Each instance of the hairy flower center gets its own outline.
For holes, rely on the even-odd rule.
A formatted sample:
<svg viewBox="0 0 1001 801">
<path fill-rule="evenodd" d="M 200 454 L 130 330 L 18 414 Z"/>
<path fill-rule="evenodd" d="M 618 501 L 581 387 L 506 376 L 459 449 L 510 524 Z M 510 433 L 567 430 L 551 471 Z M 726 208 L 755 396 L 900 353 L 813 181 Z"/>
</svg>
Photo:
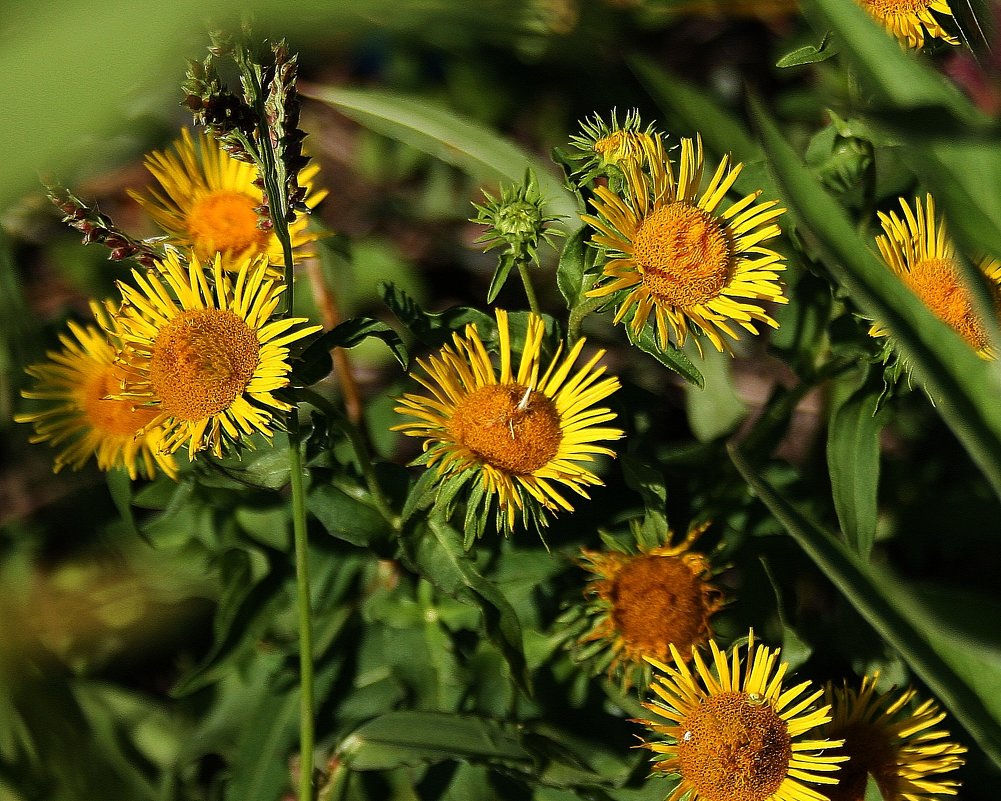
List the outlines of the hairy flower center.
<svg viewBox="0 0 1001 801">
<path fill-rule="evenodd" d="M 259 253 L 264 251 L 269 235 L 258 228 L 258 215 L 254 208 L 261 203 L 243 193 L 231 190 L 216 190 L 197 200 L 192 206 L 187 217 L 188 232 L 193 242 L 196 254 L 201 259 L 212 259 L 218 251 L 227 254 L 239 254 L 249 250 Z"/>
<path fill-rule="evenodd" d="M 679 723 L 683 733 L 678 742 L 681 776 L 704 801 L 763 801 L 775 793 L 787 775 L 792 754 L 791 741 L 787 725 L 768 703 L 743 692 L 730 691 L 709 696 Z"/>
<path fill-rule="evenodd" d="M 837 785 L 825 788 L 824 792 L 831 801 L 864 801 L 869 773 L 874 777 L 884 799 L 900 798 L 900 782 L 895 753 L 886 733 L 871 725 L 861 724 L 852 724 L 837 732 L 837 737 L 845 740 L 842 753 L 849 756 L 849 760 L 841 766 L 838 772 L 839 780 Z"/>
<path fill-rule="evenodd" d="M 150 368 L 150 380 L 154 393 L 162 400 L 162 410 L 181 420 L 192 422 L 200 420 L 225 410 L 243 393 L 259 364 L 260 346 L 255 332 L 233 311 L 216 309 L 186 310 L 165 324 L 154 342 Z"/>
<path fill-rule="evenodd" d="M 87 420 L 95 430 L 113 436 L 131 437 L 158 415 L 158 410 L 141 407 L 134 408 L 133 401 L 106 398 L 121 391 L 123 372 L 116 365 L 109 364 L 92 374 L 84 384 L 79 396 L 82 407 Z"/>
<path fill-rule="evenodd" d="M 690 653 L 691 646 L 702 641 L 707 628 L 709 613 L 706 585 L 680 557 L 647 555 L 633 558 L 624 565 L 613 580 L 609 599 L 612 604 L 612 619 L 627 649 L 639 655 L 651 656 L 663 660 L 668 656 L 670 642 L 683 654 Z"/>
<path fill-rule="evenodd" d="M 929 0 L 864 0 L 864 7 L 872 13 L 880 16 L 903 15 L 912 15 L 928 11 L 930 4 Z"/>
<path fill-rule="evenodd" d="M 936 316 L 962 335 L 973 348 L 979 351 L 987 347 L 989 342 L 985 328 L 973 309 L 971 296 L 959 279 L 955 262 L 949 259 L 927 259 L 914 264 L 903 276 L 904 281 Z"/>
<path fill-rule="evenodd" d="M 453 437 L 485 462 L 508 473 L 522 475 L 531 473 L 547 464 L 557 454 L 562 438 L 562 432 L 559 415 L 552 401 L 543 394 L 518 383 L 481 386 L 458 403 L 447 428 Z"/>
<path fill-rule="evenodd" d="M 712 215 L 688 203 L 679 201 L 655 210 L 644 219 L 633 241 L 633 255 L 638 265 L 644 286 L 654 298 L 670 306 L 689 307 L 704 303 L 718 296 L 732 279 L 732 249 L 726 230 Z"/>
</svg>

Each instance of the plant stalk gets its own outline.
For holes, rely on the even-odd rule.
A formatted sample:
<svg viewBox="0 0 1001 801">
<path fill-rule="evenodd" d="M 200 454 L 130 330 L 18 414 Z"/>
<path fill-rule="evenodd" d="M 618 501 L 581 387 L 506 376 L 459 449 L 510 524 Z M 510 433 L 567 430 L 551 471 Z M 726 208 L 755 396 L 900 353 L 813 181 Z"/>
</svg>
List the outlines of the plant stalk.
<svg viewBox="0 0 1001 801">
<path fill-rule="evenodd" d="M 518 261 L 518 268 L 524 287 L 526 295 L 531 311 L 537 315 L 541 314 L 539 303 L 532 283 L 527 264 L 523 261 Z"/>
</svg>

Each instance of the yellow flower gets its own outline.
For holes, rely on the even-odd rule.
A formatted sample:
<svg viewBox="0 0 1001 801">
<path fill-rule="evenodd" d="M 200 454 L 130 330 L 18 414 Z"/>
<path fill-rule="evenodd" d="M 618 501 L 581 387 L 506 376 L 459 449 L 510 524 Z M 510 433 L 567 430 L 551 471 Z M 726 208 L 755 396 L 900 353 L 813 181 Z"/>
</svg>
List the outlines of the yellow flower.
<svg viewBox="0 0 1001 801">
<path fill-rule="evenodd" d="M 591 576 L 585 590 L 587 601 L 585 613 L 592 625 L 577 642 L 596 662 L 597 669 L 607 669 L 609 676 L 621 675 L 625 688 L 635 682 L 645 687 L 650 681 L 648 657 L 662 661 L 670 656 L 669 646 L 673 644 L 686 660 L 693 648 L 706 646 L 712 634 L 710 619 L 723 605 L 723 594 L 709 582 L 713 572 L 705 555 L 689 549 L 706 528 L 707 524 L 693 529 L 681 543 L 672 546 L 669 540 L 659 547 L 598 551 L 582 550 L 578 562 Z M 601 650 L 596 653 L 586 646 L 597 643 Z"/>
<path fill-rule="evenodd" d="M 951 45 L 959 45 L 959 40 L 945 31 L 938 19 L 933 15 L 932 11 L 953 17 L 953 13 L 946 0 L 859 0 L 860 4 L 890 33 L 902 43 L 916 50 L 924 46 L 926 34 L 933 38 L 939 38 Z"/>
<path fill-rule="evenodd" d="M 877 245 L 886 263 L 936 316 L 960 334 L 982 358 L 995 358 L 983 323 L 974 310 L 971 295 L 959 277 L 954 244 L 948 236 L 945 221 L 936 218 L 933 197 L 928 194 L 925 209 L 917 199 L 913 210 L 902 197 L 900 203 L 904 216 L 903 220 L 894 212 L 878 214 L 885 234 L 876 238 Z M 1001 311 L 1001 262 L 985 257 L 979 265 L 994 290 L 996 307 Z M 878 337 L 886 336 L 889 332 L 885 325 L 877 322 L 870 328 L 870 335 Z"/>
<path fill-rule="evenodd" d="M 751 633 L 743 676 L 739 648 L 733 650 L 731 664 L 712 639 L 710 645 L 715 671 L 711 671 L 696 650 L 692 650 L 694 674 L 672 644 L 673 667 L 650 658 L 657 673 L 651 688 L 658 698 L 643 706 L 669 722 L 642 721 L 656 737 L 643 745 L 657 754 L 654 770 L 681 777 L 666 800 L 711 801 L 825 801 L 825 797 L 805 783 L 835 784 L 838 778 L 827 775 L 848 757 L 822 753 L 841 745 L 841 740 L 803 740 L 801 735 L 830 720 L 829 707 L 811 708 L 824 691 L 811 689 L 808 681 L 784 690 L 782 682 L 789 665 L 778 662 L 780 652 L 755 644 Z"/>
<path fill-rule="evenodd" d="M 404 394 L 395 410 L 414 419 L 393 429 L 425 440 L 423 461 L 443 479 L 475 480 L 469 506 L 482 509 L 481 527 L 496 499 L 498 529 L 507 533 L 514 528 L 519 513 L 531 526 L 546 525 L 542 510 L 574 509 L 561 493 L 560 486 L 587 498 L 586 486 L 603 483 L 583 463 L 592 462 L 595 454 L 614 456 L 614 452 L 596 442 L 621 438 L 622 430 L 601 426 L 615 418 L 613 411 L 594 406 L 620 388 L 615 377 L 601 378 L 606 368 L 596 366 L 605 353 L 600 350 L 570 376 L 585 343 L 581 340 L 561 359 L 562 344 L 540 378 L 543 318 L 530 313 L 520 365 L 514 373 L 508 312 L 496 310 L 499 344 L 500 368 L 498 376 L 474 323 L 466 326 L 464 334 L 454 333 L 453 344 L 444 346 L 437 355 L 417 362 L 426 375 L 413 376 L 430 394 Z"/>
<path fill-rule="evenodd" d="M 642 130 L 639 112 L 634 109 L 627 112 L 623 124 L 619 124 L 616 111 L 612 111 L 610 123 L 606 123 L 598 114 L 581 122 L 581 132 L 570 137 L 571 151 L 568 158 L 583 163 L 574 173 L 574 178 L 578 185 L 584 185 L 596 177 L 614 172 L 616 177 L 628 163 L 638 168 L 642 167 L 654 147 L 654 140 L 657 136 L 651 125 Z"/>
<path fill-rule="evenodd" d="M 825 736 L 844 740 L 843 752 L 851 759 L 841 768 L 839 784 L 827 792 L 831 801 L 864 801 L 868 774 L 874 777 L 885 801 L 928 801 L 941 795 L 955 795 L 960 782 L 942 778 L 942 774 L 957 770 L 964 763 L 960 756 L 966 749 L 948 740 L 949 733 L 935 727 L 946 717 L 933 701 L 925 701 L 909 712 L 904 709 L 915 698 L 915 691 L 876 693 L 877 674 L 863 678 L 859 689 L 826 687 L 825 702 L 831 704 L 833 719 L 822 729 Z"/>
<path fill-rule="evenodd" d="M 621 195 L 599 186 L 591 202 L 597 214 L 582 216 L 597 232 L 591 240 L 608 254 L 603 277 L 587 294 L 590 298 L 623 295 L 613 322 L 619 323 L 632 311 L 631 330 L 638 335 L 652 313 L 661 349 L 672 339 L 681 347 L 693 325 L 720 351 L 730 347 L 721 334 L 737 339 L 733 324 L 756 334 L 755 320 L 777 328 L 761 301 L 787 302 L 776 274 L 785 268 L 778 253 L 762 247 L 762 243 L 781 234 L 775 220 L 785 211 L 772 201 L 754 204 L 761 191 L 746 196 L 720 213 L 719 207 L 744 165 L 731 166 L 727 156 L 701 194 L 703 162 L 701 140 L 682 139 L 677 177 L 673 165 L 667 160 L 660 137 L 655 137 L 649 164 L 649 175 L 633 163 L 624 163 L 625 188 Z"/>
<path fill-rule="evenodd" d="M 198 131 L 196 142 L 187 128 L 173 146 L 174 152 L 155 151 L 147 156 L 145 165 L 160 186 L 148 188 L 148 196 L 134 191 L 128 192 L 167 234 L 174 245 L 191 249 L 201 262 L 212 262 L 217 252 L 223 254 L 227 267 L 234 260 L 266 256 L 276 277 L 284 266 L 283 248 L 274 233 L 259 229 L 257 207 L 262 205 L 262 190 L 254 184 L 259 175 L 255 166 L 233 158 L 208 134 Z M 299 215 L 290 226 L 294 258 L 299 259 L 315 255 L 310 246 L 319 236 L 309 231 L 307 215 Z M 299 176 L 300 184 L 307 189 L 306 204 L 312 209 L 327 195 L 326 190 L 313 191 L 312 182 L 319 168 L 310 164 Z"/>
<path fill-rule="evenodd" d="M 106 309 L 92 301 L 91 307 L 97 321 L 108 333 L 94 326 L 82 326 L 74 322 L 68 323 L 72 336 L 61 334 L 62 350 L 47 352 L 49 361 L 29 366 L 26 371 L 38 381 L 33 389 L 22 393 L 25 398 L 47 401 L 45 410 L 15 415 L 15 421 L 33 424 L 35 429 L 31 442 L 49 442 L 54 447 L 61 447 L 54 460 L 55 473 L 68 464 L 74 470 L 81 468 L 93 454 L 101 471 L 124 466 L 132 480 L 140 473 L 152 479 L 157 469 L 176 479 L 177 469 L 174 458 L 159 451 L 163 430 L 152 423 L 157 413 L 126 400 L 108 398 L 119 390 L 124 377 L 124 370 L 115 361 L 121 344 L 120 333 Z"/>
<path fill-rule="evenodd" d="M 289 384 L 288 345 L 318 330 L 320 326 L 300 327 L 305 318 L 271 319 L 286 286 L 266 277 L 268 265 L 266 258 L 238 261 L 235 279 L 224 271 L 222 257 L 217 254 L 209 274 L 195 256 L 186 269 L 175 251 L 169 251 L 158 273 L 132 272 L 138 288 L 119 283 L 124 302 L 117 316 L 122 329 L 123 351 L 120 360 L 127 372 L 127 386 L 116 396 L 147 405 L 155 414 L 150 424 L 164 427 L 163 452 L 172 453 L 187 440 L 190 459 L 202 448 L 222 457 L 224 443 L 234 443 L 256 432 L 270 438 L 276 413 L 290 411 L 293 407 L 275 396 L 275 391 Z"/>
</svg>

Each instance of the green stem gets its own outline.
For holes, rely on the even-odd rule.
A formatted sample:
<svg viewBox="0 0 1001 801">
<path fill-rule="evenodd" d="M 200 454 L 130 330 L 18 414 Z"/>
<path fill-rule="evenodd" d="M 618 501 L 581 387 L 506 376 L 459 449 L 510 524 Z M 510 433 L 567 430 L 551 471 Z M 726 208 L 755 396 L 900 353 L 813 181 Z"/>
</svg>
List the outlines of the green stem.
<svg viewBox="0 0 1001 801">
<path fill-rule="evenodd" d="M 584 318 L 589 314 L 595 311 L 607 300 L 603 298 L 587 298 L 574 306 L 569 315 L 568 322 L 568 344 L 571 348 L 581 336 L 581 330 Z"/>
<path fill-rule="evenodd" d="M 300 448 L 300 434 L 297 414 L 293 410 L 289 420 L 289 459 L 291 475 L 291 497 L 296 571 L 300 674 L 300 768 L 299 801 L 313 801 L 312 781 L 315 734 L 313 714 L 314 704 L 314 690 L 311 599 L 308 563 L 308 543 L 302 456 Z"/>
<path fill-rule="evenodd" d="M 541 314 L 539 303 L 532 283 L 528 268 L 524 261 L 518 261 L 518 268 L 525 290 L 526 295 L 531 311 L 537 315 Z"/>
<path fill-rule="evenodd" d="M 308 565 L 308 543 L 300 427 L 297 404 L 289 413 L 287 421 L 291 483 L 291 498 L 295 555 L 300 666 L 300 775 L 298 801 L 313 801 L 313 777 L 315 734 L 314 709 L 314 678 L 311 598 Z M 292 316 L 294 307 L 294 265 L 292 244 L 286 217 L 288 204 L 284 185 L 279 178 L 278 159 L 265 123 L 259 139 L 260 143 L 261 172 L 267 194 L 274 234 L 281 241 L 285 271 L 285 317 Z M 259 112 L 262 122 L 267 119 L 260 107 Z"/>
</svg>

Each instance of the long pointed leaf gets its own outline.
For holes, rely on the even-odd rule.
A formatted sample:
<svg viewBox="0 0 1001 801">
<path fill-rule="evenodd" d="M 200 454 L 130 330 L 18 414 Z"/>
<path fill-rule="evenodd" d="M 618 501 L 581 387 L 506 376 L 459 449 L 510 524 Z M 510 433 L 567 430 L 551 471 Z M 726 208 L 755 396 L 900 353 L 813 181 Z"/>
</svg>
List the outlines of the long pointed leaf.
<svg viewBox="0 0 1001 801">
<path fill-rule="evenodd" d="M 998 369 L 978 357 L 966 342 L 950 327 L 936 318 L 923 304 L 873 253 L 872 244 L 861 240 L 839 204 L 824 190 L 786 141 L 762 107 L 755 102 L 753 110 L 770 164 L 782 194 L 797 219 L 815 236 L 829 269 L 848 291 L 853 300 L 866 314 L 888 326 L 896 343 L 914 369 L 915 374 L 934 398 L 940 413 L 997 491 L 1001 494 L 1001 404 L 996 403 L 1001 384 Z"/>
<path fill-rule="evenodd" d="M 781 496 L 735 448 L 730 448 L 731 459 L 748 484 L 790 535 L 876 631 L 901 654 L 915 672 L 955 716 L 997 766 L 1001 767 L 1001 677 L 975 652 L 945 635 L 939 625 L 914 605 L 900 602 L 907 590 L 871 565 L 865 564 L 842 543 L 807 519 Z"/>
<path fill-rule="evenodd" d="M 552 173 L 549 166 L 529 155 L 494 132 L 445 108 L 438 107 L 424 98 L 370 90 L 355 90 L 319 85 L 300 85 L 299 93 L 325 103 L 372 130 L 407 144 L 464 170 L 478 179 L 495 179 L 502 177 L 514 182 L 522 181 L 527 169 L 533 169 L 548 203 L 546 212 L 567 218 L 559 224 L 569 232 L 578 228 L 578 206 L 575 198 Z"/>
</svg>

